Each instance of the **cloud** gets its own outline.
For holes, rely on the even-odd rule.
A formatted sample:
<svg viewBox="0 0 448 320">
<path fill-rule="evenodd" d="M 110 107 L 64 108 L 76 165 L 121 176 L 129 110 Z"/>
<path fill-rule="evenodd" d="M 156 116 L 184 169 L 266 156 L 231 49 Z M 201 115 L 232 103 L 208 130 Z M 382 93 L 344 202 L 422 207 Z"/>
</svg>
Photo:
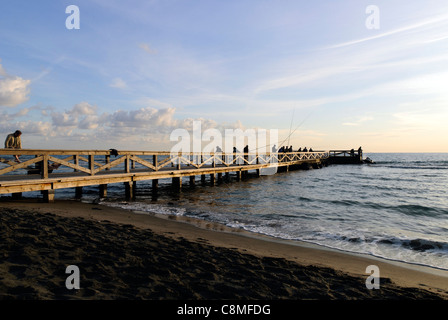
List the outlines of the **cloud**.
<svg viewBox="0 0 448 320">
<path fill-rule="evenodd" d="M 150 44 L 144 43 L 140 43 L 139 46 L 141 48 L 146 52 L 150 54 L 156 54 L 157 52 L 157 51 L 153 49 L 148 45 Z"/>
<path fill-rule="evenodd" d="M 365 122 L 374 120 L 374 118 L 370 116 L 365 116 L 357 119 L 352 122 L 345 122 L 341 125 L 348 126 L 359 126 L 363 124 Z"/>
<path fill-rule="evenodd" d="M 119 110 L 112 112 L 100 112 L 98 107 L 82 101 L 69 109 L 61 112 L 54 109 L 41 116 L 49 118 L 48 121 L 36 122 L 31 121 L 26 125 L 36 127 L 41 126 L 44 138 L 52 137 L 54 143 L 66 148 L 101 148 L 105 145 L 130 150 L 147 150 L 151 147 L 161 150 L 169 150 L 169 146 L 174 143 L 170 141 L 170 135 L 173 130 L 181 128 L 191 131 L 193 126 L 193 121 L 201 121 L 202 131 L 212 128 L 223 130 L 227 128 L 242 128 L 241 122 L 229 123 L 218 123 L 212 119 L 200 118 L 189 118 L 177 119 L 176 114 L 176 108 L 171 106 L 158 109 L 149 107 L 127 110 Z M 13 120 L 12 115 L 8 119 Z M 14 126 L 19 125 L 17 121 Z"/>
<path fill-rule="evenodd" d="M 0 106 L 14 107 L 28 100 L 29 88 L 30 81 L 17 76 L 8 75 L 0 63 Z"/>
<path fill-rule="evenodd" d="M 110 87 L 116 88 L 123 89 L 127 88 L 127 85 L 125 81 L 120 78 L 115 78 L 110 85 Z"/>
<path fill-rule="evenodd" d="M 159 130 L 164 129 L 170 129 L 175 126 L 177 122 L 173 118 L 175 108 L 170 108 L 158 109 L 147 107 L 129 111 L 119 110 L 110 115 L 107 116 L 109 125 L 112 127 L 122 127 L 139 128 L 143 128 L 149 131 L 153 129 Z"/>
<path fill-rule="evenodd" d="M 329 48 L 338 48 L 345 47 L 373 40 L 382 38 L 401 33 L 421 28 L 436 24 L 442 22 L 446 22 L 448 15 L 444 14 L 445 15 L 440 15 L 426 20 L 399 28 L 373 36 L 360 39 L 346 42 L 338 44 L 328 47 Z"/>
<path fill-rule="evenodd" d="M 70 110 L 63 112 L 59 112 L 55 111 L 51 112 L 52 125 L 58 129 L 63 129 L 66 134 L 70 135 L 74 129 L 88 129 L 86 130 L 94 129 L 98 127 L 100 123 L 100 117 L 97 113 L 97 107 L 91 105 L 86 102 L 82 102 L 77 104 Z"/>
</svg>

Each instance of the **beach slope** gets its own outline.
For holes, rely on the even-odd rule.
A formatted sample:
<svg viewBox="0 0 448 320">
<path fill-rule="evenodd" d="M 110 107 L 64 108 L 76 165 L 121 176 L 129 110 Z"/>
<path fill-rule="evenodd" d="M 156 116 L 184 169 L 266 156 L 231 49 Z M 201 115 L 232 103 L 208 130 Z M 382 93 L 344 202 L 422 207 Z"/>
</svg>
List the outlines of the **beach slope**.
<svg viewBox="0 0 448 320">
<path fill-rule="evenodd" d="M 40 203 L 35 200 L 2 201 L 0 212 L 0 299 L 95 299 L 295 299 L 335 299 L 339 300 L 358 299 L 448 299 L 448 278 L 443 271 L 420 269 L 414 266 L 400 265 L 386 261 L 319 248 L 307 245 L 297 245 L 228 228 L 224 226 L 190 219 L 178 220 L 137 213 L 121 209 L 73 201 L 58 201 L 52 204 Z M 380 289 L 366 289 L 366 266 L 374 264 L 381 270 Z M 69 290 L 66 286 L 66 268 L 71 265 L 78 266 L 80 273 L 80 289 Z"/>
</svg>

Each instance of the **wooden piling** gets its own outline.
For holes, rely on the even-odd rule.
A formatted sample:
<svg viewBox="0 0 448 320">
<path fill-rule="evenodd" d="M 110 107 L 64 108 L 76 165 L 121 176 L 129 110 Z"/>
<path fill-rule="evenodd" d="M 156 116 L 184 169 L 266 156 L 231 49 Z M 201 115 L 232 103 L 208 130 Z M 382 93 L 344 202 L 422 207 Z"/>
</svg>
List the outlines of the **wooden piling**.
<svg viewBox="0 0 448 320">
<path fill-rule="evenodd" d="M 126 182 L 124 183 L 125 189 L 125 197 L 127 201 L 131 201 L 135 199 L 136 187 L 136 182 L 134 181 L 130 181 L 132 182 Z"/>
<path fill-rule="evenodd" d="M 42 190 L 41 192 L 43 196 L 43 201 L 47 203 L 52 203 L 54 202 L 55 194 L 55 190 L 53 189 L 49 189 L 51 190 Z"/>
<path fill-rule="evenodd" d="M 82 193 L 83 187 L 76 187 L 75 190 L 75 199 L 79 200 L 80 199 L 82 198 Z"/>
<path fill-rule="evenodd" d="M 176 177 L 172 178 L 172 187 L 176 190 L 180 190 L 182 187 L 182 178 L 180 177 Z"/>
<path fill-rule="evenodd" d="M 107 196 L 107 184 L 100 184 L 99 187 L 99 197 L 102 198 L 106 198 Z"/>
</svg>

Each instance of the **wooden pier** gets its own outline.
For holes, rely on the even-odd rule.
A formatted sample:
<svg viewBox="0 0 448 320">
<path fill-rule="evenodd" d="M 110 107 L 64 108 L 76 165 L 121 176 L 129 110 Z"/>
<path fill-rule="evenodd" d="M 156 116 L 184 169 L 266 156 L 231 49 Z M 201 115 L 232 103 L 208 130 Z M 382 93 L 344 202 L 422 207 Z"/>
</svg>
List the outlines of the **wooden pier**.
<svg viewBox="0 0 448 320">
<path fill-rule="evenodd" d="M 41 191 L 45 201 L 54 202 L 55 189 L 76 188 L 76 198 L 81 198 L 83 186 L 98 185 L 99 197 L 107 197 L 107 184 L 124 183 L 125 187 L 126 198 L 132 200 L 135 196 L 136 185 L 138 181 L 152 180 L 153 189 L 157 188 L 159 179 L 172 179 L 172 186 L 178 189 L 182 187 L 182 177 L 189 177 L 189 184 L 195 184 L 195 176 L 201 175 L 201 181 L 205 181 L 207 174 L 212 185 L 224 175 L 235 174 L 238 181 L 247 171 L 255 171 L 256 175 L 262 175 L 264 170 L 287 171 L 291 168 L 318 168 L 327 164 L 331 151 L 272 153 L 182 153 L 174 154 L 170 152 L 138 151 L 94 150 L 62 150 L 0 149 L 0 194 L 12 194 L 14 198 L 21 198 L 23 192 Z M 18 163 L 13 161 L 15 155 L 19 155 L 22 162 Z"/>
<path fill-rule="evenodd" d="M 354 149 L 348 150 L 332 150 L 329 152 L 329 156 L 328 161 L 332 164 L 360 164 L 364 163 L 362 150 L 360 147 L 359 149 L 355 151 Z"/>
</svg>

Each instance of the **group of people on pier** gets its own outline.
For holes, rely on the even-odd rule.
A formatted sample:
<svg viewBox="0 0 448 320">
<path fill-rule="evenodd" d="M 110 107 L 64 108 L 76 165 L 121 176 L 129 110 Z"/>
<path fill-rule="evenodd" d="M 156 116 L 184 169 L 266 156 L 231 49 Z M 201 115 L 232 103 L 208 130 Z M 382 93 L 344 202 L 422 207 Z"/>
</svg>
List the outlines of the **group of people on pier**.
<svg viewBox="0 0 448 320">
<path fill-rule="evenodd" d="M 284 153 L 291 152 L 313 152 L 313 148 L 307 149 L 307 147 L 305 147 L 304 146 L 303 151 L 301 147 L 296 151 L 293 151 L 293 149 L 292 145 L 288 147 L 289 146 L 281 146 L 277 151 L 276 146 L 275 144 L 273 148 L 272 147 L 272 152 Z"/>
<path fill-rule="evenodd" d="M 307 147 L 305 147 L 304 146 L 303 151 L 301 147 L 296 151 L 294 151 L 292 145 L 288 147 L 289 146 L 281 146 L 278 150 L 276 145 L 275 144 L 272 148 L 272 152 L 275 153 L 299 152 L 314 152 L 312 148 L 307 149 Z M 246 145 L 243 150 L 244 153 L 249 153 L 249 147 L 250 146 Z M 221 148 L 218 145 L 216 148 L 216 153 L 220 153 L 223 152 Z M 233 147 L 233 153 L 240 153 L 240 151 L 235 147 Z"/>
</svg>

